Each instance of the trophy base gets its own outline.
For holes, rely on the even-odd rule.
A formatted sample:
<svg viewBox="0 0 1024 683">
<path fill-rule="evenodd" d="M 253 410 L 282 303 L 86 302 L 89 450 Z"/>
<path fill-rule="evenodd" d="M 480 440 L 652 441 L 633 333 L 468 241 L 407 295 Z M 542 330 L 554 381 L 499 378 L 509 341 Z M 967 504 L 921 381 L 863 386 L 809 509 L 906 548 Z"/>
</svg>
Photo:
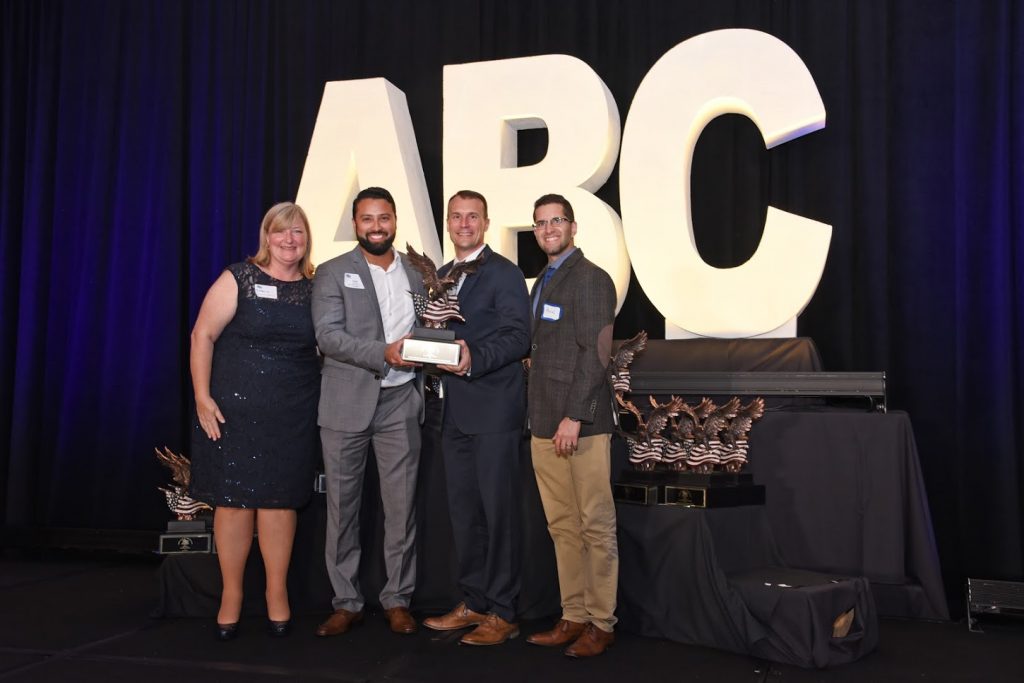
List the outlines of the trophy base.
<svg viewBox="0 0 1024 683">
<path fill-rule="evenodd" d="M 765 486 L 753 484 L 752 474 L 745 473 L 713 472 L 709 473 L 655 471 L 657 472 L 628 472 L 613 484 L 613 498 L 617 502 L 645 505 L 660 505 L 693 508 L 713 508 L 749 505 L 763 505 L 765 501 Z"/>
<path fill-rule="evenodd" d="M 422 363 L 428 365 L 458 365 L 461 353 L 461 346 L 455 342 L 455 332 L 450 330 L 418 327 L 414 329 L 412 337 L 405 340 L 402 347 L 402 359 L 409 362 Z"/>
<path fill-rule="evenodd" d="M 752 505 L 765 505 L 765 487 L 761 485 L 748 484 L 731 487 L 697 487 L 667 485 L 662 490 L 659 505 L 693 508 L 716 508 Z"/>
<path fill-rule="evenodd" d="M 162 555 L 173 554 L 192 554 L 196 553 L 205 554 L 216 553 L 216 548 L 208 521 L 203 519 L 196 520 L 173 520 L 168 522 L 166 533 L 161 534 L 159 538 L 158 553 Z"/>
</svg>

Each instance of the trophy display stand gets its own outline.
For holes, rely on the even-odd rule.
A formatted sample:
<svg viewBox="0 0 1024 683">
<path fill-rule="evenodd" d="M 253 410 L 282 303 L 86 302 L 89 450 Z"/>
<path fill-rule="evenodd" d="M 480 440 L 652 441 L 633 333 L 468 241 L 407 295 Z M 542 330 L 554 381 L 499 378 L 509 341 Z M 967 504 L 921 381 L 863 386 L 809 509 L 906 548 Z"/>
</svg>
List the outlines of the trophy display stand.
<svg viewBox="0 0 1024 683">
<path fill-rule="evenodd" d="M 642 505 L 659 505 L 701 509 L 750 505 L 765 505 L 765 486 L 754 484 L 752 475 L 746 472 L 734 473 L 719 471 L 709 473 L 664 471 L 625 471 L 613 484 L 613 497 L 618 502 Z"/>
<path fill-rule="evenodd" d="M 166 532 L 160 535 L 159 540 L 158 553 L 162 555 L 179 554 L 208 554 L 217 552 L 209 519 L 195 519 L 193 520 L 172 520 L 168 522 Z"/>
</svg>

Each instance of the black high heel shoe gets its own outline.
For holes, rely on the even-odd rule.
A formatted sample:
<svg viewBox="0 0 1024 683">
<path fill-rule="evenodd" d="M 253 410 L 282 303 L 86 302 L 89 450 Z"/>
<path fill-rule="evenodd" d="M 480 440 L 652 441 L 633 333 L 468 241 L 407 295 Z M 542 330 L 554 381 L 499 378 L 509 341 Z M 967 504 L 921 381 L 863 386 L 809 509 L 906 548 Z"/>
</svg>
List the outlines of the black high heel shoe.
<svg viewBox="0 0 1024 683">
<path fill-rule="evenodd" d="M 267 631 L 270 636 L 275 637 L 284 637 L 289 635 L 290 631 L 290 620 L 280 621 L 276 621 L 268 619 L 267 626 Z"/>
<path fill-rule="evenodd" d="M 217 631 L 216 636 L 217 640 L 224 642 L 234 640 L 238 634 L 239 622 L 233 622 L 235 623 L 225 624 L 217 623 L 216 626 Z"/>
</svg>

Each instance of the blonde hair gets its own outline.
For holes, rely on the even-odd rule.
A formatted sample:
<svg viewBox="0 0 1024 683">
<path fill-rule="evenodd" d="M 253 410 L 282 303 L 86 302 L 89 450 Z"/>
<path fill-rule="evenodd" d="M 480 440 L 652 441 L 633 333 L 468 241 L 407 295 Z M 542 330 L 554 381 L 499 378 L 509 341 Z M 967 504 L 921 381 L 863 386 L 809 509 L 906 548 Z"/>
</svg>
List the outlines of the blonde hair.
<svg viewBox="0 0 1024 683">
<path fill-rule="evenodd" d="M 312 278 L 315 270 L 314 266 L 310 259 L 312 248 L 312 237 L 308 219 L 302 208 L 293 202 L 281 202 L 271 207 L 263 218 L 260 229 L 260 245 L 257 253 L 248 259 L 249 262 L 261 266 L 268 266 L 270 262 L 269 241 L 270 233 L 280 228 L 289 226 L 297 216 L 305 229 L 306 243 L 306 249 L 299 265 L 300 273 L 307 279 Z"/>
</svg>

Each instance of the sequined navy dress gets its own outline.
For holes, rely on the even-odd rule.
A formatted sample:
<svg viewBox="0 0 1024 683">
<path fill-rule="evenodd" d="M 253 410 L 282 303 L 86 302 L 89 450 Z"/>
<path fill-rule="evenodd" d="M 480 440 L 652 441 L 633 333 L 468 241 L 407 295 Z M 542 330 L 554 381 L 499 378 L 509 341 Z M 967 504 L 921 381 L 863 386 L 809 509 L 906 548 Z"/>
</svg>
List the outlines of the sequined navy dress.
<svg viewBox="0 0 1024 683">
<path fill-rule="evenodd" d="M 320 456 L 317 423 L 319 388 L 319 363 L 310 309 L 312 280 L 285 282 L 274 279 L 253 264 L 241 263 L 228 266 L 238 285 L 237 311 L 214 345 L 210 390 L 227 422 L 220 426 L 222 437 L 214 443 L 204 434 L 193 411 L 191 496 L 212 505 L 249 508 L 302 508 L 312 493 L 314 467 Z"/>
</svg>

